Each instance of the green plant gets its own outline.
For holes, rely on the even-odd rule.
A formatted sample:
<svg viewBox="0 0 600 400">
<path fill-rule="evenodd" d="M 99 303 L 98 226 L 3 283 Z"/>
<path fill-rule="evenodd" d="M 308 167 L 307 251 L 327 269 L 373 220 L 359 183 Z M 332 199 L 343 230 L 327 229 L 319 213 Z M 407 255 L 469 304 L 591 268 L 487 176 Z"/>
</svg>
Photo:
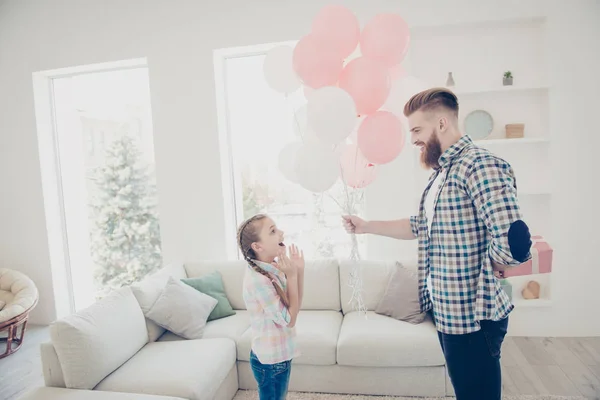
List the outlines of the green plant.
<svg viewBox="0 0 600 400">
<path fill-rule="evenodd" d="M 512 72 L 510 71 L 506 71 L 504 74 L 504 78 L 508 79 L 513 78 Z"/>
</svg>

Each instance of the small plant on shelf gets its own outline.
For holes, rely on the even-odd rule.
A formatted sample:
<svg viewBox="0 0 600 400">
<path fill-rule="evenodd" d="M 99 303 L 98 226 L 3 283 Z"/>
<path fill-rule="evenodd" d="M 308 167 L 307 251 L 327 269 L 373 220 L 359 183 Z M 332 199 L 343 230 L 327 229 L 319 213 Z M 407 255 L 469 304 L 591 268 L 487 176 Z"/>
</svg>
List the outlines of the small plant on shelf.
<svg viewBox="0 0 600 400">
<path fill-rule="evenodd" d="M 504 86 L 508 86 L 513 84 L 513 76 L 511 71 L 507 71 L 504 73 L 503 80 L 503 84 Z"/>
</svg>

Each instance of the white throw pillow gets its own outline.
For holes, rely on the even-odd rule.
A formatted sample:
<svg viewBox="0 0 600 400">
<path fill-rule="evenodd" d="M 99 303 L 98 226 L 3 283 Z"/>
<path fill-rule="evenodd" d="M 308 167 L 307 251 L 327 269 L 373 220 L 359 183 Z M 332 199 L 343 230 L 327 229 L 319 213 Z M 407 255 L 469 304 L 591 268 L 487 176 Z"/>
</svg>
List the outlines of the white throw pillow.
<svg viewBox="0 0 600 400">
<path fill-rule="evenodd" d="M 135 297 L 128 286 L 111 293 L 107 296 L 89 307 L 55 322 L 50 326 L 50 336 L 61 366 L 67 388 L 80 389 L 92 389 L 102 380 L 132 357 L 147 343 L 148 339 L 144 316 Z"/>
<path fill-rule="evenodd" d="M 0 310 L 2 310 L 6 304 L 4 301 L 0 300 Z"/>
<path fill-rule="evenodd" d="M 131 285 L 133 293 L 137 299 L 144 314 L 147 314 L 162 292 L 170 275 L 177 279 L 182 279 L 187 277 L 182 263 L 173 263 L 162 268 L 156 272 L 145 278 L 140 282 L 135 283 Z M 147 319 L 146 322 L 148 332 L 149 342 L 154 342 L 165 332 L 164 328 L 160 327 L 153 321 Z"/>
<path fill-rule="evenodd" d="M 421 308 L 419 298 L 419 288 L 418 275 L 417 271 L 405 267 L 401 264 L 397 262 L 395 271 L 390 278 L 384 295 L 381 299 L 375 311 L 378 314 L 388 316 L 395 319 L 413 324 L 421 324 L 425 319 L 427 312 L 421 312 Z"/>
<path fill-rule="evenodd" d="M 218 301 L 211 297 L 198 291 L 179 280 L 169 277 L 168 281 L 162 293 L 159 297 L 146 316 L 157 324 L 170 331 L 186 339 L 198 339 L 202 337 L 208 316 L 216 306 Z"/>
</svg>

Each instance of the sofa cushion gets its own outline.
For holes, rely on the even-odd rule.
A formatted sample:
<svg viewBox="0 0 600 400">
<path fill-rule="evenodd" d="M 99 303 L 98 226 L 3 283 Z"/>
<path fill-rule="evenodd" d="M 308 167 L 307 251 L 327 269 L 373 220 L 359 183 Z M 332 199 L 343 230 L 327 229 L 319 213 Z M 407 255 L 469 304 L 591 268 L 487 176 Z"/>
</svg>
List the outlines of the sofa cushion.
<svg viewBox="0 0 600 400">
<path fill-rule="evenodd" d="M 212 297 L 218 301 L 217 305 L 210 314 L 207 321 L 211 321 L 230 316 L 236 314 L 226 296 L 223 286 L 222 278 L 219 270 L 212 273 L 201 277 L 181 279 L 182 281 L 200 292 Z"/>
<path fill-rule="evenodd" d="M 146 316 L 164 328 L 174 333 L 187 339 L 198 339 L 202 338 L 207 319 L 210 314 L 217 304 L 217 300 L 209 296 L 198 291 L 184 283 L 170 276 L 163 292 L 159 297 Z"/>
<path fill-rule="evenodd" d="M 222 277 L 224 291 L 231 305 L 234 310 L 244 310 L 246 309 L 242 294 L 243 282 L 247 264 L 241 259 L 236 261 L 205 261 L 185 264 L 185 268 L 188 278 L 193 278 L 205 276 L 218 270 Z"/>
<path fill-rule="evenodd" d="M 316 261 L 307 261 L 305 269 L 305 289 L 302 310 L 328 310 L 337 311 L 341 310 L 340 298 L 339 269 L 337 260 L 318 260 Z M 207 261 L 192 263 L 186 263 L 185 267 L 188 278 L 201 277 L 216 271 L 221 273 L 225 292 L 230 303 L 234 310 L 246 310 L 242 294 L 244 276 L 247 266 L 246 261 L 240 260 L 238 261 Z"/>
<path fill-rule="evenodd" d="M 50 387 L 40 387 L 27 392 L 24 396 L 19 398 L 19 400 L 185 400 L 182 398 L 130 393 L 106 392 L 90 390 L 79 390 Z"/>
<path fill-rule="evenodd" d="M 248 311 L 244 310 L 238 310 L 236 314 L 228 317 L 208 322 L 204 330 L 203 338 L 227 338 L 236 342 L 241 338 L 244 333 L 250 326 L 250 319 Z M 185 340 L 185 339 L 171 332 L 167 331 L 157 340 L 162 341 Z"/>
<path fill-rule="evenodd" d="M 339 265 L 336 259 L 332 260 L 326 260 L 306 261 L 304 293 L 302 305 L 302 310 L 324 310 L 341 311 L 340 296 L 339 273 Z"/>
<path fill-rule="evenodd" d="M 131 288 L 135 296 L 139 303 L 144 315 L 150 310 L 162 292 L 170 275 L 176 279 L 181 279 L 186 277 L 186 273 L 182 263 L 174 263 L 164 267 L 141 281 L 132 285 Z M 149 340 L 151 342 L 156 341 L 166 330 L 147 318 L 146 322 Z"/>
<path fill-rule="evenodd" d="M 148 337 L 144 317 L 137 301 L 129 287 L 125 287 L 112 293 L 85 309 L 53 323 L 50 328 L 50 335 L 63 372 L 65 383 L 68 388 L 85 389 L 91 389 L 99 382 L 125 362 L 147 343 Z"/>
<path fill-rule="evenodd" d="M 165 331 L 165 332 L 158 340 L 157 338 L 157 342 L 169 342 L 173 341 L 188 340 L 184 338 L 175 334 L 175 333 L 169 331 Z"/>
<path fill-rule="evenodd" d="M 367 310 L 374 311 L 382 298 L 385 292 L 392 274 L 396 269 L 396 261 L 359 261 L 359 266 L 362 273 L 363 289 L 363 297 Z M 354 262 L 349 260 L 342 260 L 340 263 L 340 294 L 342 310 L 344 314 L 355 311 L 354 306 L 350 301 L 352 297 L 352 289 L 349 285 L 350 275 L 354 266 Z M 410 269 L 416 269 L 414 263 L 402 261 L 403 265 Z"/>
<path fill-rule="evenodd" d="M 296 326 L 296 337 L 298 348 L 301 354 L 298 358 L 294 359 L 293 362 L 298 364 L 321 365 L 334 365 L 336 362 L 336 356 L 337 342 L 343 317 L 340 311 L 336 311 L 323 310 L 321 311 L 301 311 L 298 315 Z M 252 330 L 248 329 L 242 336 L 237 343 L 238 355 L 238 360 L 243 361 L 249 361 L 252 338 Z"/>
<path fill-rule="evenodd" d="M 390 279 L 386 290 L 375 311 L 376 313 L 411 323 L 416 324 L 423 322 L 426 316 L 426 312 L 421 312 L 421 308 L 419 298 L 419 287 L 417 270 L 406 268 L 402 264 L 398 263 Z"/>
<path fill-rule="evenodd" d="M 98 384 L 96 390 L 136 393 L 143 393 L 179 397 L 192 400 L 211 400 L 234 366 L 237 358 L 235 344 L 231 339 L 202 339 L 200 340 L 185 340 L 169 342 L 153 342 L 148 344 L 126 363 Z"/>
<path fill-rule="evenodd" d="M 346 366 L 375 367 L 410 367 L 441 366 L 446 364 L 440 346 L 436 329 L 429 315 L 424 322 L 416 325 L 371 312 L 366 314 L 359 312 L 352 312 L 345 315 L 343 321 L 339 337 L 337 351 L 337 363 Z"/>
</svg>

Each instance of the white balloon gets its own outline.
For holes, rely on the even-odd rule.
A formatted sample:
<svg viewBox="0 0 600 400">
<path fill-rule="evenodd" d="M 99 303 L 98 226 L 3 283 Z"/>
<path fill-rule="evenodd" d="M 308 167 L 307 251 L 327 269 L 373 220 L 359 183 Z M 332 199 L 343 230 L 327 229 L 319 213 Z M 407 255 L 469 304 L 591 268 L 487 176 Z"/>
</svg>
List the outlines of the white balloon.
<svg viewBox="0 0 600 400">
<path fill-rule="evenodd" d="M 279 92 L 284 93 L 290 93 L 295 91 L 300 87 L 301 83 L 294 71 L 293 66 L 293 48 L 289 46 L 277 46 L 269 51 L 266 56 L 263 65 L 263 70 L 266 80 L 270 87 Z"/>
<path fill-rule="evenodd" d="M 279 154 L 278 161 L 278 167 L 280 171 L 284 176 L 288 180 L 293 183 L 298 183 L 295 164 L 296 158 L 299 150 L 302 146 L 302 143 L 298 142 L 293 142 L 288 144 L 282 148 Z"/>
<path fill-rule="evenodd" d="M 314 146 L 319 146 L 325 148 L 329 148 L 333 147 L 333 146 L 323 143 L 311 129 L 308 129 L 302 139 L 302 142 L 307 145 Z"/>
<path fill-rule="evenodd" d="M 302 86 L 303 94 L 306 100 L 308 100 L 308 99 L 313 92 L 314 94 L 315 89 L 312 88 L 307 86 Z"/>
<path fill-rule="evenodd" d="M 367 116 L 362 116 L 357 118 L 356 117 L 355 125 L 353 130 L 349 136 L 348 139 L 349 139 L 351 143 L 357 143 L 357 137 L 358 129 L 366 117 Z"/>
<path fill-rule="evenodd" d="M 404 106 L 410 99 L 414 95 L 429 88 L 428 84 L 413 76 L 407 76 L 393 82 L 388 98 L 382 108 L 393 113 L 399 117 L 404 117 Z"/>
<path fill-rule="evenodd" d="M 308 125 L 325 144 L 336 145 L 348 137 L 354 128 L 355 121 L 357 113 L 354 101 L 350 95 L 342 89 L 335 87 L 324 87 L 317 90 L 308 97 L 307 109 Z"/>
<path fill-rule="evenodd" d="M 307 108 L 306 104 L 297 109 L 294 114 L 293 125 L 293 129 L 295 134 L 302 139 L 302 142 L 306 143 L 310 143 L 318 145 L 324 145 L 319 139 L 312 129 L 308 128 L 307 117 Z"/>
<path fill-rule="evenodd" d="M 336 160 L 338 160 L 338 164 L 340 159 L 340 158 L 343 153 L 344 150 L 347 145 L 346 143 L 340 143 L 340 144 L 336 146 L 333 150 Z M 339 172 L 341 173 L 341 168 Z M 338 167 L 339 169 L 339 164 Z"/>
<path fill-rule="evenodd" d="M 338 158 L 332 150 L 319 145 L 309 144 L 304 143 L 298 151 L 296 156 L 295 163 L 296 176 L 300 185 L 306 189 L 313 192 L 319 193 L 329 189 L 334 185 L 339 176 L 339 169 Z"/>
</svg>

